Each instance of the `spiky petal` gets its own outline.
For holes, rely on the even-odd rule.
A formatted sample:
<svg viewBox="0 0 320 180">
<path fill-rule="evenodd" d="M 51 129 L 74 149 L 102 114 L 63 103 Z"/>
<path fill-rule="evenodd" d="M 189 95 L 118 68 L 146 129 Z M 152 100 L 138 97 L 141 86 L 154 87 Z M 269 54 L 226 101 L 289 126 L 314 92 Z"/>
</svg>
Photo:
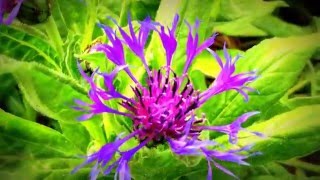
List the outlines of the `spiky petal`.
<svg viewBox="0 0 320 180">
<path fill-rule="evenodd" d="M 140 23 L 141 25 L 138 34 L 135 33 L 131 20 L 131 16 L 129 14 L 128 19 L 128 24 L 130 33 L 129 34 L 125 32 L 123 28 L 122 28 L 113 20 L 118 26 L 119 31 L 122 36 L 125 43 L 131 50 L 134 53 L 140 58 L 144 66 L 148 73 L 150 71 L 145 58 L 144 51 L 144 47 L 145 45 L 150 31 L 155 28 L 155 24 L 152 22 L 150 17 L 148 17 Z"/>
<path fill-rule="evenodd" d="M 178 23 L 179 19 L 179 15 L 176 14 L 172 23 L 172 25 L 171 30 L 168 26 L 167 31 L 167 33 L 164 26 L 161 26 L 160 30 L 157 31 L 161 40 L 166 53 L 166 63 L 168 68 L 169 66 L 170 68 L 173 55 L 176 50 L 177 46 L 177 40 L 175 37 L 175 33 Z"/>
<path fill-rule="evenodd" d="M 216 126 L 199 126 L 198 128 L 202 130 L 207 130 L 221 132 L 226 134 L 229 135 L 229 142 L 233 144 L 237 143 L 238 132 L 241 130 L 243 130 L 245 129 L 241 127 L 242 123 L 243 123 L 249 119 L 252 116 L 256 115 L 260 113 L 260 112 L 255 111 L 257 112 L 249 112 L 242 115 L 235 120 L 235 121 L 228 125 Z M 251 132 L 254 134 L 259 136 L 263 136 L 257 132 Z"/>
<path fill-rule="evenodd" d="M 90 91 L 89 89 L 88 95 L 90 99 L 92 102 L 92 104 L 87 103 L 80 100 L 75 100 L 75 103 L 79 105 L 74 109 L 83 111 L 87 113 L 77 119 L 81 121 L 86 120 L 90 118 L 95 114 L 106 113 L 104 112 L 111 113 L 126 116 L 131 116 L 126 113 L 118 111 L 107 106 L 103 101 L 105 100 L 109 100 L 115 98 L 122 98 L 126 100 L 130 100 L 121 94 L 116 91 L 113 84 L 112 83 L 115 76 L 118 72 L 126 67 L 127 66 L 119 66 L 109 74 L 105 73 L 101 74 L 105 79 L 106 90 L 104 90 L 100 88 L 95 84 L 94 79 L 97 73 L 98 69 L 94 71 L 90 77 L 83 71 L 79 63 L 78 62 L 78 67 L 81 74 L 83 78 L 87 81 L 90 86 Z"/>
<path fill-rule="evenodd" d="M 188 70 L 195 57 L 199 54 L 204 50 L 214 43 L 215 38 L 216 34 L 210 37 L 206 40 L 199 46 L 199 37 L 198 30 L 200 23 L 201 22 L 197 19 L 193 27 L 186 21 L 185 21 L 189 29 L 189 31 L 187 41 L 186 55 L 187 57 L 183 72 L 183 73 L 187 73 Z"/>
<path fill-rule="evenodd" d="M 215 95 L 230 90 L 235 90 L 241 94 L 244 98 L 246 102 L 250 99 L 248 95 L 244 90 L 249 91 L 254 91 L 256 90 L 245 85 L 253 81 L 257 78 L 257 74 L 256 71 L 252 71 L 244 73 L 236 74 L 234 74 L 235 70 L 235 65 L 238 60 L 240 57 L 239 55 L 233 58 L 229 54 L 226 49 L 226 45 L 224 45 L 224 52 L 225 62 L 224 64 L 222 60 L 215 52 L 210 49 L 207 50 L 214 56 L 218 63 L 221 69 L 221 72 L 210 87 L 199 96 L 201 96 L 201 100 L 200 104 L 202 104 Z"/>
</svg>

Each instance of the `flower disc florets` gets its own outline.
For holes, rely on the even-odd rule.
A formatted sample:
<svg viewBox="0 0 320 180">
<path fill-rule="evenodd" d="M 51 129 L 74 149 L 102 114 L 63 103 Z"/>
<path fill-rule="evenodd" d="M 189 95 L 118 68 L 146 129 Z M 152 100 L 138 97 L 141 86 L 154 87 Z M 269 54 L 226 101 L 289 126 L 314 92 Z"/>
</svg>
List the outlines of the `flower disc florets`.
<svg viewBox="0 0 320 180">
<path fill-rule="evenodd" d="M 98 151 L 88 156 L 86 161 L 72 172 L 92 162 L 97 162 L 90 173 L 91 179 L 96 179 L 101 170 L 106 176 L 116 167 L 116 177 L 125 180 L 131 180 L 129 163 L 135 153 L 150 143 L 154 144 L 167 143 L 174 154 L 181 156 L 204 156 L 208 162 L 208 179 L 212 179 L 211 168 L 211 162 L 218 168 L 228 174 L 234 176 L 234 174 L 217 163 L 216 160 L 228 161 L 244 165 L 249 165 L 244 160 L 249 156 L 240 153 L 249 150 L 251 146 L 247 146 L 237 149 L 215 150 L 221 145 L 212 140 L 202 140 L 199 135 L 203 131 L 214 131 L 224 133 L 229 136 L 229 142 L 233 144 L 237 143 L 237 135 L 240 130 L 246 130 L 241 127 L 242 123 L 259 112 L 249 112 L 242 115 L 230 124 L 218 126 L 204 125 L 205 116 L 197 117 L 195 111 L 209 99 L 220 93 L 230 90 L 235 90 L 241 94 L 247 102 L 248 98 L 247 91 L 256 91 L 245 84 L 254 80 L 257 76 L 255 71 L 235 74 L 235 64 L 240 56 L 232 58 L 224 45 L 224 61 L 213 51 L 208 48 L 214 41 L 215 35 L 209 38 L 200 44 L 198 32 L 199 23 L 198 19 L 193 26 L 186 22 L 189 29 L 186 46 L 186 59 L 182 74 L 177 75 L 171 68 L 171 63 L 178 44 L 175 33 L 180 16 L 176 15 L 171 28 L 167 28 L 147 18 L 141 22 L 139 32 L 135 32 L 129 15 L 128 21 L 129 33 L 125 32 L 119 25 L 118 29 L 122 38 L 118 37 L 113 29 L 107 26 L 100 25 L 109 40 L 109 44 L 98 44 L 91 51 L 101 51 L 115 65 L 115 69 L 109 73 L 94 71 L 90 78 L 80 68 L 80 72 L 85 80 L 89 83 L 90 87 L 88 95 L 92 102 L 91 104 L 76 99 L 78 106 L 74 109 L 86 112 L 79 120 L 85 120 L 98 113 L 110 113 L 127 117 L 133 122 L 132 130 L 124 137 L 119 137 L 113 142 L 107 143 Z M 215 57 L 221 69 L 220 73 L 208 89 L 201 92 L 195 89 L 188 76 L 188 71 L 195 57 L 206 49 Z M 150 69 L 144 53 L 144 48 L 150 31 L 159 34 L 166 57 L 166 64 L 160 69 Z M 137 80 L 126 62 L 123 45 L 127 46 L 141 61 L 148 76 L 142 84 Z M 135 85 L 131 87 L 134 95 L 129 98 L 116 90 L 113 81 L 119 71 L 125 71 Z M 132 138 L 136 138 L 140 142 L 137 146 L 125 151 L 120 150 L 121 146 Z M 111 99 L 118 100 L 120 105 L 126 110 L 122 111 L 110 107 L 105 103 Z M 105 88 L 100 88 L 95 81 L 95 76 L 102 76 Z M 114 161 L 115 154 L 119 154 L 119 158 Z M 260 133 L 250 132 L 261 137 Z"/>
<path fill-rule="evenodd" d="M 133 120 L 134 130 L 139 130 L 138 138 L 142 141 L 151 136 L 153 143 L 157 143 L 162 142 L 166 139 L 171 138 L 179 138 L 183 136 L 187 121 L 186 120 L 190 115 L 191 112 L 198 107 L 199 101 L 199 92 L 194 89 L 189 79 L 186 75 L 179 77 L 172 71 L 172 77 L 170 77 L 168 71 L 163 72 L 160 70 L 151 72 L 151 74 L 147 79 L 147 83 L 146 87 L 138 86 L 132 89 L 135 95 L 134 101 L 124 101 L 120 104 L 130 111 L 134 115 L 132 119 Z M 195 122 L 199 123 L 200 121 Z"/>
</svg>

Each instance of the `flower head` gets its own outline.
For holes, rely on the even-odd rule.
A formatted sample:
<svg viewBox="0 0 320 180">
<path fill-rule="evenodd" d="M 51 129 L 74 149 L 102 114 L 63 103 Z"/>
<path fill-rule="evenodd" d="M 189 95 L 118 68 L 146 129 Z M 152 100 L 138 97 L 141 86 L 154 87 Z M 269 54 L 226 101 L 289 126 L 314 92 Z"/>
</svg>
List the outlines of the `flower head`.
<svg viewBox="0 0 320 180">
<path fill-rule="evenodd" d="M 197 20 L 193 26 L 186 22 L 189 32 L 186 48 L 186 63 L 182 74 L 178 75 L 172 70 L 171 65 L 173 57 L 178 45 L 175 33 L 179 19 L 179 15 L 175 15 L 171 28 L 167 28 L 147 18 L 140 23 L 140 30 L 136 34 L 129 17 L 129 35 L 119 25 L 118 27 L 121 37 L 116 35 L 115 31 L 108 26 L 100 25 L 105 32 L 110 44 L 100 44 L 94 47 L 94 50 L 104 52 L 107 58 L 115 65 L 115 69 L 110 73 L 103 73 L 96 71 L 89 77 L 80 69 L 81 74 L 90 85 L 89 96 L 93 104 L 85 103 L 79 100 L 75 101 L 80 107 L 75 108 L 88 113 L 78 119 L 85 120 L 96 114 L 103 113 L 110 113 L 125 116 L 131 119 L 133 124 L 131 132 L 123 138 L 119 137 L 113 142 L 106 144 L 97 152 L 88 156 L 86 161 L 74 170 L 76 171 L 81 167 L 92 162 L 96 162 L 90 177 L 94 180 L 100 172 L 99 167 L 103 169 L 103 174 L 108 174 L 116 167 L 116 175 L 121 179 L 130 180 L 130 173 L 129 162 L 137 151 L 144 147 L 149 143 L 158 144 L 167 143 L 175 154 L 181 156 L 204 156 L 208 162 L 208 179 L 212 179 L 211 168 L 211 163 L 226 173 L 234 176 L 230 171 L 218 164 L 216 160 L 233 162 L 244 165 L 249 165 L 243 160 L 249 156 L 240 154 L 251 147 L 244 147 L 239 149 L 219 150 L 220 144 L 212 140 L 201 140 L 200 135 L 202 131 L 216 131 L 228 134 L 230 143 L 237 143 L 237 135 L 240 130 L 246 130 L 240 126 L 249 118 L 259 112 L 247 112 L 228 125 L 216 126 L 205 125 L 205 114 L 197 118 L 195 111 L 215 95 L 230 90 L 235 90 L 242 94 L 247 101 L 248 96 L 245 90 L 254 91 L 245 84 L 254 80 L 257 74 L 253 71 L 234 75 L 235 64 L 239 57 L 232 58 L 224 46 L 225 64 L 216 53 L 208 48 L 214 41 L 215 35 L 209 38 L 199 45 L 198 34 L 199 21 Z M 201 92 L 194 88 L 188 76 L 188 71 L 195 57 L 206 49 L 212 53 L 221 67 L 221 71 L 216 80 L 206 91 Z M 150 31 L 158 33 L 166 54 L 166 64 L 159 69 L 149 69 L 144 53 L 144 47 Z M 133 75 L 125 59 L 123 47 L 125 45 L 138 56 L 148 73 L 144 83 L 140 83 Z M 128 97 L 118 92 L 114 86 L 113 81 L 117 73 L 123 69 L 133 81 L 135 85 L 131 87 L 133 93 L 133 97 Z M 120 151 L 120 147 L 131 138 L 135 138 L 140 142 L 137 146 L 125 151 Z M 104 103 L 111 99 L 118 99 L 120 105 L 126 110 L 120 111 L 109 107 Z M 105 88 L 98 87 L 94 81 L 96 76 L 103 77 Z M 116 153 L 120 155 L 118 159 L 114 159 Z M 262 134 L 251 132 L 258 136 Z"/>
<path fill-rule="evenodd" d="M 21 5 L 23 1 L 24 0 L 1 0 L 0 3 L 0 24 L 4 24 L 7 25 L 11 24 L 14 19 L 17 15 L 19 11 Z M 5 17 L 6 16 L 8 17 Z"/>
</svg>

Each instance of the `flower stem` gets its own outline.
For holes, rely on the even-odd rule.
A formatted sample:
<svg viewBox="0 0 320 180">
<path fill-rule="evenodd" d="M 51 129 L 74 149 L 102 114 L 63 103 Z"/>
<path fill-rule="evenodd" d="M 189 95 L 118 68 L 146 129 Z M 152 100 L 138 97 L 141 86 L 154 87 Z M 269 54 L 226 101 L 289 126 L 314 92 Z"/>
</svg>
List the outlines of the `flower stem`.
<svg viewBox="0 0 320 180">
<path fill-rule="evenodd" d="M 55 48 L 58 53 L 60 59 L 62 60 L 64 57 L 63 42 L 58 29 L 54 19 L 51 15 L 48 19 L 48 20 L 45 25 L 46 33 L 47 31 L 48 36 L 53 44 Z"/>
<path fill-rule="evenodd" d="M 284 162 L 280 162 L 287 165 L 292 166 L 306 170 L 318 173 L 320 173 L 320 166 L 318 165 L 316 165 L 306 162 L 296 159 L 292 159 Z"/>
<path fill-rule="evenodd" d="M 298 83 L 290 89 L 288 90 L 284 97 L 288 98 L 288 97 L 298 90 L 302 88 L 307 85 L 310 81 L 308 78 L 307 80 L 303 80 Z"/>
<path fill-rule="evenodd" d="M 86 49 L 87 45 L 92 41 L 92 36 L 95 24 L 96 24 L 97 15 L 96 8 L 97 4 L 97 0 L 88 0 L 86 1 L 87 7 L 87 13 L 88 11 L 87 19 L 87 23 L 85 27 L 84 35 L 83 33 L 83 38 L 81 44 L 81 50 L 82 50 Z"/>
<path fill-rule="evenodd" d="M 316 96 L 317 92 L 316 85 L 316 72 L 311 61 L 309 60 L 307 63 L 308 68 L 309 68 L 311 75 L 310 74 L 311 89 L 311 96 Z"/>
<path fill-rule="evenodd" d="M 125 26 L 127 22 L 127 18 L 128 14 L 127 14 L 129 9 L 129 5 L 128 7 L 129 2 L 128 1 L 130 0 L 124 0 L 122 3 L 122 4 L 119 20 L 119 25 L 121 26 Z"/>
<path fill-rule="evenodd" d="M 309 61 L 307 62 L 307 66 L 309 69 L 310 76 L 309 74 L 308 77 L 302 80 L 301 80 L 295 85 L 287 91 L 287 92 L 284 96 L 284 98 L 288 99 L 290 95 L 291 95 L 308 84 L 309 83 L 311 83 L 311 96 L 317 95 L 316 94 L 316 90 L 314 86 L 315 83 L 316 85 L 315 78 L 315 71 L 311 62 Z"/>
</svg>

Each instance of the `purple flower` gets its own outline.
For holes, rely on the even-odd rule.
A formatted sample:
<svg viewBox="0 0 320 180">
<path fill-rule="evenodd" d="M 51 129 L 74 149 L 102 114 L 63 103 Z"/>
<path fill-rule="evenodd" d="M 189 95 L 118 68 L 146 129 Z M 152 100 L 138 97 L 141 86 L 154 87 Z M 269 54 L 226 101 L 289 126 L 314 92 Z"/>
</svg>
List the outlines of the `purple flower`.
<svg viewBox="0 0 320 180">
<path fill-rule="evenodd" d="M 251 146 L 247 146 L 239 149 L 228 149 L 213 140 L 200 140 L 200 132 L 205 131 L 213 131 L 225 133 L 230 137 L 229 142 L 233 144 L 237 142 L 238 131 L 247 130 L 241 126 L 245 121 L 259 112 L 247 112 L 228 125 L 212 126 L 205 124 L 205 115 L 197 117 L 194 112 L 215 95 L 230 90 L 235 90 L 242 94 L 247 101 L 248 96 L 245 90 L 254 91 L 246 85 L 257 77 L 255 71 L 238 74 L 234 74 L 235 64 L 239 57 L 232 58 L 224 47 L 225 62 L 213 51 L 207 48 L 214 42 L 214 35 L 199 45 L 198 34 L 199 21 L 197 20 L 193 27 L 186 22 L 189 29 L 186 53 L 186 62 L 182 75 L 177 75 L 171 68 L 171 63 L 178 44 L 175 32 L 180 17 L 176 15 L 170 28 L 151 21 L 149 17 L 140 23 L 140 28 L 137 33 L 133 29 L 130 17 L 129 18 L 129 35 L 118 25 L 121 38 L 108 26 L 100 25 L 105 32 L 110 44 L 101 44 L 94 47 L 94 51 L 102 51 L 110 61 L 115 64 L 115 69 L 109 73 L 102 73 L 97 70 L 89 77 L 79 68 L 83 77 L 90 84 L 89 97 L 92 102 L 91 104 L 76 100 L 78 106 L 74 108 L 87 113 L 78 119 L 85 120 L 96 114 L 103 113 L 111 113 L 127 117 L 132 120 L 132 129 L 129 135 L 123 138 L 119 136 L 116 140 L 105 145 L 98 151 L 88 156 L 86 161 L 75 169 L 73 173 L 85 165 L 96 161 L 91 173 L 91 179 L 96 179 L 99 173 L 108 174 L 116 168 L 116 178 L 127 180 L 131 179 L 129 164 L 128 164 L 137 151 L 144 147 L 148 147 L 147 143 L 158 144 L 167 143 L 175 154 L 181 156 L 204 156 L 208 162 L 208 179 L 212 179 L 211 164 L 229 175 L 236 176 L 231 172 L 216 162 L 217 160 L 233 162 L 238 164 L 249 165 L 244 160 L 249 156 L 242 153 L 249 150 Z M 188 71 L 194 58 L 205 49 L 212 53 L 221 67 L 221 71 L 214 83 L 205 92 L 200 92 L 194 88 L 188 76 Z M 161 69 L 149 69 L 144 53 L 144 47 L 150 31 L 155 31 L 160 37 L 166 56 L 166 63 Z M 140 83 L 133 75 L 125 59 L 123 45 L 125 45 L 139 57 L 147 72 L 145 83 Z M 125 71 L 135 84 L 131 89 L 134 95 L 130 98 L 118 92 L 114 86 L 113 81 L 117 74 L 121 70 Z M 122 145 L 132 138 L 137 139 L 140 143 L 136 146 L 124 151 L 119 149 Z M 120 101 L 118 103 L 126 110 L 122 111 L 108 107 L 105 102 L 111 99 Z M 101 76 L 104 80 L 104 88 L 98 87 L 95 83 L 95 76 Z M 250 132 L 256 135 L 263 136 L 257 132 Z"/>
<path fill-rule="evenodd" d="M 19 11 L 21 5 L 23 1 L 24 0 L 1 0 L 0 3 L 0 24 L 4 24 L 7 25 L 11 24 L 14 19 L 17 15 Z"/>
<path fill-rule="evenodd" d="M 234 90 L 238 91 L 241 95 L 243 95 L 246 101 L 248 101 L 248 96 L 246 92 L 243 90 L 251 91 L 255 91 L 255 90 L 249 87 L 245 86 L 248 82 L 254 81 L 257 77 L 256 72 L 254 71 L 247 72 L 234 75 L 233 74 L 235 71 L 235 64 L 240 57 L 239 55 L 233 58 L 228 54 L 225 44 L 224 47 L 224 54 L 226 61 L 224 65 L 220 57 L 213 51 L 209 49 L 206 49 L 214 56 L 222 70 L 210 88 L 201 94 L 202 99 L 204 100 L 199 103 L 202 104 L 209 98 L 215 95 L 228 90 Z"/>
</svg>

